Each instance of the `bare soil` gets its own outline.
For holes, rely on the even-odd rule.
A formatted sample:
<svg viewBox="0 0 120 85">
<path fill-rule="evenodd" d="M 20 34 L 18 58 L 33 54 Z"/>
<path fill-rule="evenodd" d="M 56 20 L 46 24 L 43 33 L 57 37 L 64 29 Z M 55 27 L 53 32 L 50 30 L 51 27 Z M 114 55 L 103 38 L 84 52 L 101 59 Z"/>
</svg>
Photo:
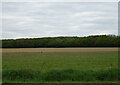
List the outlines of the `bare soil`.
<svg viewBox="0 0 120 85">
<path fill-rule="evenodd" d="M 0 49 L 0 52 L 88 52 L 101 51 L 118 51 L 119 48 L 113 47 L 115 48 L 6 48 Z"/>
</svg>

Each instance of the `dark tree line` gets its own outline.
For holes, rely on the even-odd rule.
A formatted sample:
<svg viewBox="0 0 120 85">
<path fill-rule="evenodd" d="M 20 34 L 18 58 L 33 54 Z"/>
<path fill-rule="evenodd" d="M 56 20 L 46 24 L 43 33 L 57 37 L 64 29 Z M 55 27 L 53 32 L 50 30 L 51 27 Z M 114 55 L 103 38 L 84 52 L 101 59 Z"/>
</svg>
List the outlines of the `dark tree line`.
<svg viewBox="0 0 120 85">
<path fill-rule="evenodd" d="M 34 48 L 49 47 L 118 47 L 119 45 L 120 40 L 120 36 L 110 35 L 98 35 L 94 36 L 80 37 L 53 37 L 37 38 L 33 38 L 17 39 L 6 39 L 2 40 L 2 48 Z"/>
</svg>

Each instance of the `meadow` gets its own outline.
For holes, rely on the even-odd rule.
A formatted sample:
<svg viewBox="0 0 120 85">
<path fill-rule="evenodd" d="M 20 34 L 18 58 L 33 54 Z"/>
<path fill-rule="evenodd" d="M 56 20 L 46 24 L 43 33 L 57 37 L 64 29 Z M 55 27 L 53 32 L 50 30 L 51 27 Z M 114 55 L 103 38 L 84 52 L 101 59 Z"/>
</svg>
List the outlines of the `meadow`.
<svg viewBox="0 0 120 85">
<path fill-rule="evenodd" d="M 71 83 L 84 82 L 108 82 L 117 82 L 118 80 L 118 74 L 120 74 L 118 70 L 118 49 L 116 48 L 38 48 L 40 49 L 34 48 L 26 48 L 28 49 L 23 48 L 19 48 L 17 49 L 3 49 L 2 65 L 3 67 L 3 83 L 42 83 L 53 82 L 51 83 L 57 82 L 62 83 L 62 82 L 66 83 L 73 82 Z"/>
</svg>

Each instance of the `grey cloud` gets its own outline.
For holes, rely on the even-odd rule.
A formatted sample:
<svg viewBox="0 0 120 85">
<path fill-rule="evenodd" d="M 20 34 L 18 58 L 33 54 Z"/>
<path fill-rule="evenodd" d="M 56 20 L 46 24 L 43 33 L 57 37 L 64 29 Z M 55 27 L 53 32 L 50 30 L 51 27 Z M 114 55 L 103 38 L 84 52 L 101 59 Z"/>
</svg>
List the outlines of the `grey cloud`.
<svg viewBox="0 0 120 85">
<path fill-rule="evenodd" d="M 52 3 L 48 3 L 24 2 L 8 2 L 10 3 L 4 2 L 3 5 L 3 15 L 2 19 L 3 23 L 3 38 L 11 38 L 30 37 L 38 37 L 57 36 L 82 36 L 98 34 L 116 34 L 117 36 L 117 8 L 117 3 L 96 3 L 92 2 L 88 3 L 77 3 L 68 2 Z"/>
</svg>

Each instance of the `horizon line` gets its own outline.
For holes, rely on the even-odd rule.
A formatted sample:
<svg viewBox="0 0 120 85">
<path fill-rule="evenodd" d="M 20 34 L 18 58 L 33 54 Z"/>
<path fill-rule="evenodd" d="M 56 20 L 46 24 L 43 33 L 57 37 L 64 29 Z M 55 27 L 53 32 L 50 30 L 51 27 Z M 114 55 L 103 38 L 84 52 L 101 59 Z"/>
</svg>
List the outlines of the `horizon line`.
<svg viewBox="0 0 120 85">
<path fill-rule="evenodd" d="M 33 39 L 42 38 L 47 38 L 60 37 L 83 37 L 96 36 L 105 36 L 103 35 L 110 36 L 120 36 L 120 35 L 110 34 L 100 34 L 102 35 L 99 34 L 97 35 L 92 35 L 80 36 L 76 36 L 72 35 L 74 36 L 68 36 L 70 35 L 66 36 L 62 35 L 64 36 L 51 36 L 39 37 L 27 37 L 15 38 L 1 38 L 0 40 L 7 40 L 14 39 L 12 40 L 21 39 L 30 39 L 35 38 Z"/>
</svg>

